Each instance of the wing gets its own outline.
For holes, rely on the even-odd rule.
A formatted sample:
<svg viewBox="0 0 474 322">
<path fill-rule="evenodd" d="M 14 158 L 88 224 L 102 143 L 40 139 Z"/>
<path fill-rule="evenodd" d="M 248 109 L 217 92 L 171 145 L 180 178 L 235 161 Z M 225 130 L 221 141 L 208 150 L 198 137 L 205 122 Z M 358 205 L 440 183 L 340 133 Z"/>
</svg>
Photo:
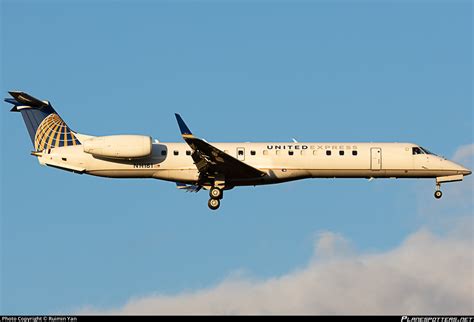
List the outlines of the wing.
<svg viewBox="0 0 474 322">
<path fill-rule="evenodd" d="M 214 176 L 223 175 L 227 180 L 238 179 L 242 179 L 259 178 L 267 174 L 233 157 L 201 139 L 195 137 L 191 132 L 179 114 L 175 114 L 183 138 L 193 150 L 192 157 L 197 168 L 200 173 L 207 176 Z"/>
</svg>

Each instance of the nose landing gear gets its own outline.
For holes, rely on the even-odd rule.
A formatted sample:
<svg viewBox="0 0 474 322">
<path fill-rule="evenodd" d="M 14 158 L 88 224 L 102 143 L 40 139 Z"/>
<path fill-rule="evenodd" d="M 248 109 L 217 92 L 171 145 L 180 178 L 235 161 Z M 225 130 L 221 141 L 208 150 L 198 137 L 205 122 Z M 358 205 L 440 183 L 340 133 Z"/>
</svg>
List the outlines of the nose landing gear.
<svg viewBox="0 0 474 322">
<path fill-rule="evenodd" d="M 441 184 L 438 181 L 436 184 L 436 190 L 434 194 L 434 196 L 436 199 L 440 199 L 442 197 L 442 193 L 440 189 Z"/>
<path fill-rule="evenodd" d="M 452 175 L 450 176 L 446 176 L 436 177 L 436 190 L 434 195 L 436 199 L 440 199 L 442 197 L 442 193 L 440 189 L 441 183 L 444 183 L 462 181 L 463 179 L 463 175 Z"/>
</svg>

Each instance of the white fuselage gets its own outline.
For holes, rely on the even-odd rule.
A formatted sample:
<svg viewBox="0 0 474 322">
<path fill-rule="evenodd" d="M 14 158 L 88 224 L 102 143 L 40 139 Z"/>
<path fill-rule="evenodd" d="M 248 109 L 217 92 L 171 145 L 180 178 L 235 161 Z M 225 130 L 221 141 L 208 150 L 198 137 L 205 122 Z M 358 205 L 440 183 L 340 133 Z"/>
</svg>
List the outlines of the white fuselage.
<svg viewBox="0 0 474 322">
<path fill-rule="evenodd" d="M 32 155 L 36 156 L 41 164 L 77 173 L 114 178 L 153 178 L 175 182 L 178 189 L 196 192 L 203 188 L 209 190 L 209 198 L 208 205 L 211 210 L 217 210 L 223 197 L 223 191 L 238 186 L 272 184 L 308 178 L 436 178 L 435 198 L 439 199 L 442 195 L 440 188 L 442 183 L 460 181 L 472 172 L 458 164 L 436 155 L 421 147 L 411 143 L 361 143 L 357 142 L 319 143 L 278 142 L 252 143 L 209 143 L 198 137 L 194 136 L 180 114 L 174 113 L 184 143 L 163 143 L 143 135 L 125 135 L 89 136 L 72 131 L 55 111 L 49 101 L 40 100 L 22 91 L 10 91 L 11 98 L 5 98 L 6 102 L 15 106 L 10 111 L 21 113 L 34 147 Z"/>
<path fill-rule="evenodd" d="M 227 182 L 229 186 L 270 184 L 306 178 L 430 178 L 470 174 L 469 170 L 442 157 L 432 154 L 414 154 L 412 149 L 418 146 L 411 143 L 292 143 L 285 142 L 278 143 L 212 143 L 212 145 L 230 155 L 266 173 L 264 177 L 253 179 L 244 179 Z M 39 162 L 43 164 L 77 172 L 100 176 L 118 178 L 153 178 L 176 182 L 194 184 L 199 180 L 199 173 L 193 161 L 189 145 L 185 143 L 161 143 L 153 143 L 152 153 L 149 157 L 131 160 L 104 158 L 99 158 L 84 152 L 82 145 L 55 148 L 38 155 Z"/>
</svg>

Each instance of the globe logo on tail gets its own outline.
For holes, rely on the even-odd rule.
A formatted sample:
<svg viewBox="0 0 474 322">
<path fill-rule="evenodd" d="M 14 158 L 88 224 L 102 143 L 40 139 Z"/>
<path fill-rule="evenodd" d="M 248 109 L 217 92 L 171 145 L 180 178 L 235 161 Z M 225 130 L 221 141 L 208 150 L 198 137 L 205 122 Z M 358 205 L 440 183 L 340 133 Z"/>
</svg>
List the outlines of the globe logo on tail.
<svg viewBox="0 0 474 322">
<path fill-rule="evenodd" d="M 80 145 L 79 141 L 74 134 L 74 133 L 58 115 L 54 113 L 52 113 L 45 118 L 40 124 L 37 129 L 36 132 L 34 143 L 36 151 L 41 151 L 52 148 L 66 146 L 71 146 Z"/>
</svg>

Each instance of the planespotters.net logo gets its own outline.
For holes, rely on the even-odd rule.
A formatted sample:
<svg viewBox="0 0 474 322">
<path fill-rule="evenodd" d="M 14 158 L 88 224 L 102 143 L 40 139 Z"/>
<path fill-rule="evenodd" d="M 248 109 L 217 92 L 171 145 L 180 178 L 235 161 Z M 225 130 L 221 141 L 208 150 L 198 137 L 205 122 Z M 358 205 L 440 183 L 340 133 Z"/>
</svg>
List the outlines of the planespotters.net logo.
<svg viewBox="0 0 474 322">
<path fill-rule="evenodd" d="M 472 316 L 435 316 L 430 317 L 424 316 L 402 316 L 401 321 L 404 322 L 474 322 L 474 317 Z"/>
</svg>

